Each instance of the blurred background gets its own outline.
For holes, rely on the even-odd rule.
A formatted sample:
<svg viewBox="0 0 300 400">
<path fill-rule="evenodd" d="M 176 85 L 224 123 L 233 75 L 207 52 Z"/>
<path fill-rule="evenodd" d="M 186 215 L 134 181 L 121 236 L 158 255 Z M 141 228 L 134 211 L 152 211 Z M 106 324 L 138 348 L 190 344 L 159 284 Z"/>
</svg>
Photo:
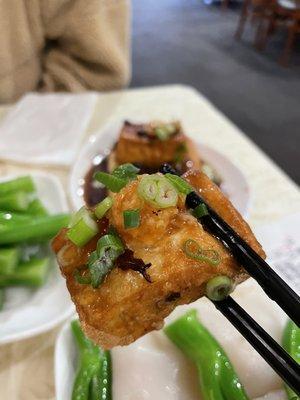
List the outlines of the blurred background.
<svg viewBox="0 0 300 400">
<path fill-rule="evenodd" d="M 291 0 L 271 0 L 255 0 L 214 2 L 206 4 L 199 0 L 163 0 L 157 1 L 133 0 L 133 36 L 132 87 L 161 84 L 180 83 L 193 86 L 203 94 L 285 170 L 296 182 L 300 183 L 299 153 L 300 137 L 300 4 Z M 299 28 L 291 48 L 287 42 L 294 17 Z M 242 35 L 238 40 L 235 36 L 242 18 L 245 14 L 245 5 L 247 5 L 247 18 Z M 262 48 L 262 43 L 256 43 L 265 40 Z"/>
</svg>

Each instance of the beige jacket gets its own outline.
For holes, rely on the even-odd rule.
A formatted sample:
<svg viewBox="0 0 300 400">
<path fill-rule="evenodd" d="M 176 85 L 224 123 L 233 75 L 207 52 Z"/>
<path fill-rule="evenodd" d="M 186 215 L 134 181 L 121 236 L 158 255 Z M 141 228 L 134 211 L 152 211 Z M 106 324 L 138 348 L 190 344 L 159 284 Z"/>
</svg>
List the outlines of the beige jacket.
<svg viewBox="0 0 300 400">
<path fill-rule="evenodd" d="M 129 11 L 129 0 L 0 0 L 0 102 L 10 102 L 15 100 L 27 91 L 69 91 L 76 92 L 89 89 L 104 90 L 118 88 L 127 84 L 130 77 Z"/>
</svg>

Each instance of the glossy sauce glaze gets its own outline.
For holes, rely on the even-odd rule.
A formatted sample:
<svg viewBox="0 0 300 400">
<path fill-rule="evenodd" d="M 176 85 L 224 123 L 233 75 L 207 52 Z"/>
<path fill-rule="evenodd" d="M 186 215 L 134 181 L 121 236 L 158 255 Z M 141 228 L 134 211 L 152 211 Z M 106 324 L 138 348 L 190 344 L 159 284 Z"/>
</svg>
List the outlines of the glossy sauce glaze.
<svg viewBox="0 0 300 400">
<path fill-rule="evenodd" d="M 109 155 L 102 158 L 100 162 L 98 163 L 93 162 L 93 164 L 90 168 L 85 176 L 83 189 L 84 193 L 84 201 L 87 206 L 92 207 L 94 206 L 104 199 L 107 195 L 107 189 L 96 182 L 93 178 L 94 174 L 99 171 L 106 172 L 110 172 L 108 168 L 108 161 Z M 186 172 L 189 169 L 193 167 L 193 162 L 189 160 L 184 160 L 180 163 L 170 163 L 170 165 L 178 170 L 182 174 Z M 139 174 L 153 174 L 158 172 L 159 168 L 151 166 L 143 165 L 138 163 L 134 163 L 136 167 L 140 168 Z M 100 159 L 102 156 L 95 156 L 94 160 Z"/>
<path fill-rule="evenodd" d="M 107 196 L 107 189 L 103 186 L 99 186 L 95 181 L 93 177 L 96 172 L 100 171 L 104 172 L 108 172 L 108 157 L 110 156 L 103 157 L 98 164 L 96 160 L 102 156 L 95 156 L 93 164 L 85 176 L 84 181 L 84 201 L 87 206 L 93 207 Z"/>
</svg>

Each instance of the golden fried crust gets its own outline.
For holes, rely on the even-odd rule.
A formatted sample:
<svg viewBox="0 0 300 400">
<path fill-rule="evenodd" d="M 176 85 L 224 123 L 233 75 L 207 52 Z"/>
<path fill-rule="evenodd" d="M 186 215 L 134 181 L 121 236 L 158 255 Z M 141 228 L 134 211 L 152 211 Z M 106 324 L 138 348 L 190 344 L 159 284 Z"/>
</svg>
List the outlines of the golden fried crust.
<svg viewBox="0 0 300 400">
<path fill-rule="evenodd" d="M 202 172 L 194 170 L 191 170 L 182 175 L 196 190 L 199 194 L 224 220 L 262 257 L 265 258 L 265 254 L 261 246 L 253 234 L 251 229 L 248 224 L 234 207 L 230 201 L 214 183 Z"/>
<path fill-rule="evenodd" d="M 125 123 L 121 131 L 119 139 L 116 148 L 116 160 L 118 164 L 131 163 L 141 164 L 150 167 L 158 167 L 165 162 L 173 162 L 179 147 L 185 144 L 187 151 L 185 158 L 191 161 L 194 168 L 200 168 L 200 159 L 198 154 L 191 142 L 182 131 L 180 124 L 178 124 L 178 133 L 173 136 L 169 139 L 165 141 L 160 140 L 154 136 L 143 136 L 139 135 L 139 132 L 146 132 L 153 129 L 150 124 L 135 124 Z"/>
<path fill-rule="evenodd" d="M 206 232 L 193 216 L 185 209 L 183 199 L 180 200 L 178 206 L 159 210 L 145 202 L 137 195 L 138 180 L 132 182 L 116 194 L 114 204 L 108 216 L 111 224 L 115 227 L 128 248 L 134 251 L 135 257 L 152 264 L 147 271 L 151 279 L 151 283 L 147 282 L 141 274 L 132 270 L 113 269 L 99 288 L 93 289 L 91 285 L 78 284 L 74 278 L 74 270 L 86 262 L 89 253 L 95 248 L 97 237 L 83 249 L 78 249 L 67 240 L 65 231 L 61 232 L 53 243 L 53 249 L 57 253 L 62 272 L 66 278 L 68 288 L 75 304 L 84 329 L 87 335 L 104 348 L 109 348 L 130 343 L 151 330 L 160 329 L 164 319 L 177 305 L 192 302 L 203 295 L 207 281 L 217 275 L 227 275 L 237 283 L 247 278 L 246 274 L 220 242 Z M 263 256 L 263 251 L 253 235 L 249 227 L 217 187 L 199 173 L 187 177 L 206 198 L 207 202 L 220 213 L 223 218 L 257 251 Z M 213 249 L 219 253 L 221 262 L 216 266 L 187 257 L 182 248 L 184 242 L 189 239 L 194 239 L 204 249 Z M 141 212 L 141 225 L 137 228 L 125 229 L 123 222 L 123 210 L 139 208 Z M 107 224 L 101 220 L 99 236 L 106 232 Z M 221 200 L 222 208 L 217 207 Z"/>
</svg>

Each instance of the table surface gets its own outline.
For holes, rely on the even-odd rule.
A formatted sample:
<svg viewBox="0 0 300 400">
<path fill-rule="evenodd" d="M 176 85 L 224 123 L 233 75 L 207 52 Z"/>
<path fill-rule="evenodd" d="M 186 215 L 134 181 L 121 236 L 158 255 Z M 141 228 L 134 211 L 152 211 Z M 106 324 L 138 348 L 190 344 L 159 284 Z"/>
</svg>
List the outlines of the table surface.
<svg viewBox="0 0 300 400">
<path fill-rule="evenodd" d="M 94 113 L 86 133 L 86 137 L 96 132 L 110 120 L 124 118 L 128 119 L 137 117 L 144 120 L 159 119 L 180 119 L 189 135 L 199 137 L 202 142 L 212 147 L 225 155 L 244 172 L 249 184 L 253 198 L 248 220 L 253 227 L 275 221 L 289 214 L 300 212 L 300 192 L 296 184 L 268 157 L 204 97 L 192 88 L 180 85 L 172 85 L 99 94 Z M 55 399 L 55 393 L 53 370 L 53 362 L 55 338 L 60 326 L 48 333 L 26 340 L 7 345 L 1 346 L 0 369 L 0 383 L 1 391 L 0 398 L 14 400 Z M 41 170 L 54 173 L 67 188 L 69 170 L 67 168 L 53 167 L 49 168 L 0 162 L 0 177 L 12 173 L 18 173 L 23 174 Z M 2 106 L 0 110 L 0 120 L 4 117 L 10 107 Z"/>
</svg>

